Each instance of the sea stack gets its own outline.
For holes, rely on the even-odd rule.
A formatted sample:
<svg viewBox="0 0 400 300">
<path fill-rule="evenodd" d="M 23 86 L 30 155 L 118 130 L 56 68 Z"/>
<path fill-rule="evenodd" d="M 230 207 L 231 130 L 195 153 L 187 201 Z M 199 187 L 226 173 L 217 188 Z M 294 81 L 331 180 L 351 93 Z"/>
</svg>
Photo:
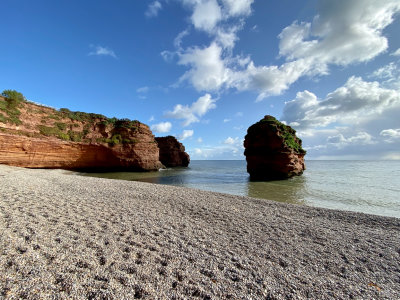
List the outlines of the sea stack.
<svg viewBox="0 0 400 300">
<path fill-rule="evenodd" d="M 280 122 L 272 116 L 266 115 L 263 119 L 249 127 L 244 142 L 246 160 L 247 162 L 247 171 L 250 175 L 250 180 L 273 180 L 286 179 L 297 175 L 301 175 L 305 169 L 304 157 L 306 152 L 302 147 L 302 141 L 295 135 L 296 131 L 291 127 Z"/>
<path fill-rule="evenodd" d="M 171 136 L 167 136 L 165 137 L 156 137 L 156 141 L 157 141 L 160 153 L 159 159 L 165 167 L 186 167 L 190 164 L 190 159 L 189 155 L 185 152 L 185 148 L 175 137 Z"/>
</svg>

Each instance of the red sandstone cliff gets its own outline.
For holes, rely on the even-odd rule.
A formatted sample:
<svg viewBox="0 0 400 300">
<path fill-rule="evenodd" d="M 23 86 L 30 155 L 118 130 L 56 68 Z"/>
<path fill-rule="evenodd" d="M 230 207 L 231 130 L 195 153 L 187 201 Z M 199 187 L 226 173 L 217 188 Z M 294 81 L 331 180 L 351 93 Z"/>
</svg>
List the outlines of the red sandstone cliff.
<svg viewBox="0 0 400 300">
<path fill-rule="evenodd" d="M 190 159 L 189 155 L 185 152 L 185 148 L 175 137 L 171 136 L 165 137 L 156 137 L 157 142 L 160 150 L 160 159 L 161 163 L 167 167 L 177 167 L 179 166 L 186 167 L 190 164 Z"/>
<path fill-rule="evenodd" d="M 295 130 L 290 127 L 278 121 L 273 116 L 265 116 L 264 119 L 249 127 L 244 143 L 247 166 L 247 170 L 252 180 L 270 180 L 290 178 L 296 175 L 301 175 L 305 169 L 304 157 L 305 153 L 301 146 L 301 140 L 295 134 Z"/>
<path fill-rule="evenodd" d="M 111 119 L 101 115 L 76 112 L 72 112 L 66 109 L 58 110 L 24 101 L 17 103 L 12 103 L 7 99 L 0 96 L 0 164 L 33 168 L 96 169 L 152 170 L 157 170 L 163 166 L 159 160 L 159 149 L 152 133 L 148 126 L 137 121 Z"/>
</svg>

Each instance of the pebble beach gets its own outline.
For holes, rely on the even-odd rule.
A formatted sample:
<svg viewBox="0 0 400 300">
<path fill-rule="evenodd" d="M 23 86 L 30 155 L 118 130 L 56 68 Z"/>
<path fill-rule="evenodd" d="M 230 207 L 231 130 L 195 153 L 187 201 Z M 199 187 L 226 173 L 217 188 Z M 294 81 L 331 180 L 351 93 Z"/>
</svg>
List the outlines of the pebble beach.
<svg viewBox="0 0 400 300">
<path fill-rule="evenodd" d="M 400 219 L 281 203 L 265 200 L 148 183 L 85 177 L 73 172 L 60 170 L 26 169 L 0 165 L 0 299 L 400 299 Z"/>
</svg>

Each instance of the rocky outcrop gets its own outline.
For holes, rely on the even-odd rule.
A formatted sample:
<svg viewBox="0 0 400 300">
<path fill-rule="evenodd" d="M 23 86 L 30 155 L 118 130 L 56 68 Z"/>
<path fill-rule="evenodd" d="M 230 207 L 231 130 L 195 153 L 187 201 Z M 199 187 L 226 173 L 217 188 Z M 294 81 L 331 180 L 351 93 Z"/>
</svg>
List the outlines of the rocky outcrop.
<svg viewBox="0 0 400 300">
<path fill-rule="evenodd" d="M 171 136 L 165 137 L 156 137 L 157 142 L 160 150 L 160 154 L 159 158 L 162 164 L 168 167 L 186 167 L 190 164 L 190 159 L 189 155 L 185 152 L 185 148 L 175 137 Z"/>
<path fill-rule="evenodd" d="M 295 130 L 288 126 L 280 122 L 273 117 L 268 115 L 255 124 L 249 127 L 244 143 L 247 166 L 247 171 L 250 175 L 251 180 L 273 180 L 289 178 L 297 175 L 301 175 L 305 169 L 304 157 L 306 152 L 301 147 L 302 142 L 295 134 Z"/>
<path fill-rule="evenodd" d="M 148 126 L 137 121 L 121 120 L 106 117 L 101 115 L 78 112 L 72 112 L 66 109 L 57 110 L 25 101 L 10 104 L 9 100 L 0 96 L 0 164 L 4 164 L 23 167 L 36 168 L 88 169 L 115 170 L 127 170 L 138 171 L 157 170 L 163 166 L 159 160 L 159 149 L 152 133 Z"/>
</svg>

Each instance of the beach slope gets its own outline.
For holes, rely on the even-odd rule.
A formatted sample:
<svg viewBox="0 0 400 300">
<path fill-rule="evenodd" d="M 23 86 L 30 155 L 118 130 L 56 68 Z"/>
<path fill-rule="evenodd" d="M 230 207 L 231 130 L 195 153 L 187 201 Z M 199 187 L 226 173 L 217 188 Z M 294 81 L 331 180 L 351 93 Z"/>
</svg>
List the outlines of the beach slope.
<svg viewBox="0 0 400 300">
<path fill-rule="evenodd" d="M 263 200 L 168 186 L 79 176 L 72 172 L 57 170 L 33 170 L 0 165 L 0 298 L 9 299 L 261 299 L 350 299 L 400 299 L 400 219 L 277 203 Z"/>
</svg>

